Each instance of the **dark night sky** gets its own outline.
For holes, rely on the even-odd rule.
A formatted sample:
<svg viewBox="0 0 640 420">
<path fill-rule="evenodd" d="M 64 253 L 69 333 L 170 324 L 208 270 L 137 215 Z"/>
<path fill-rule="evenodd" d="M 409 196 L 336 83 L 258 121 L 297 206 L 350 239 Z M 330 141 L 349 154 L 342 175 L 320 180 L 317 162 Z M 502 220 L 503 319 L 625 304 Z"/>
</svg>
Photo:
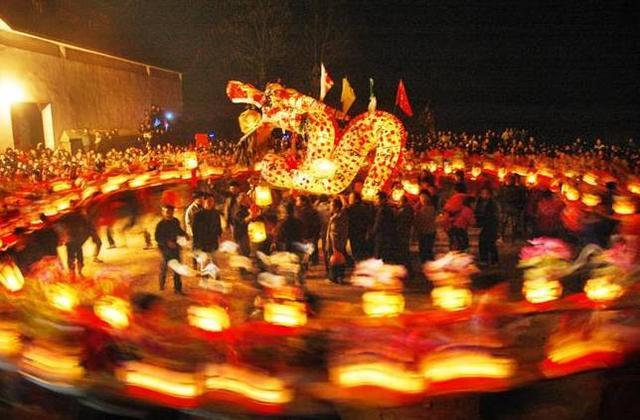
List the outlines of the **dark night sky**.
<svg viewBox="0 0 640 420">
<path fill-rule="evenodd" d="M 638 136 L 640 132 L 640 66 L 639 7 L 636 1 L 527 2 L 477 1 L 372 1 L 353 0 L 345 3 L 341 13 L 348 25 L 349 48 L 339 58 L 325 60 L 329 71 L 337 82 L 346 74 L 359 95 L 354 110 L 365 110 L 368 94 L 368 77 L 375 78 L 379 108 L 391 110 L 398 78 L 404 78 L 413 107 L 421 109 L 428 100 L 434 106 L 439 127 L 458 130 L 476 130 L 509 126 L 523 127 L 542 134 L 556 133 L 561 138 L 578 135 Z M 46 1 L 6 0 L 5 15 L 17 22 L 21 28 L 185 71 L 185 115 L 205 120 L 225 131 L 233 131 L 238 107 L 229 104 L 224 94 L 225 80 L 243 77 L 243 73 L 225 58 L 223 37 L 207 44 L 203 34 L 226 18 L 216 1 L 142 0 L 68 0 Z M 305 69 L 301 69 L 293 49 L 300 41 L 295 32 L 282 48 L 293 51 L 270 77 L 278 77 L 297 89 Z M 308 20 L 306 4 L 301 0 L 291 8 L 294 20 L 299 23 Z M 337 107 L 340 91 L 338 82 L 326 99 Z M 25 3 L 45 4 L 39 17 Z"/>
</svg>

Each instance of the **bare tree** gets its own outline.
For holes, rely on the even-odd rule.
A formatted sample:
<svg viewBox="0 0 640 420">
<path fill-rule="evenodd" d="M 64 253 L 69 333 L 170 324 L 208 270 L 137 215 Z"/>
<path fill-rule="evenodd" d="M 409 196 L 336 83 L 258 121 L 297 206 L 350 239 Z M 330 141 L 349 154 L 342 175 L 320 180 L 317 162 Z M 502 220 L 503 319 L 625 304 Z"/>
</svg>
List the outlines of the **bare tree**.
<svg viewBox="0 0 640 420">
<path fill-rule="evenodd" d="M 291 12 L 288 2 L 281 0 L 236 0 L 228 3 L 221 17 L 214 25 L 211 31 L 214 45 L 218 44 L 221 49 L 227 51 L 226 55 L 237 65 L 253 77 L 255 82 L 262 84 L 272 77 L 277 66 L 283 62 L 288 53 L 288 44 L 291 28 Z M 219 44 L 224 41 L 224 45 Z"/>
</svg>

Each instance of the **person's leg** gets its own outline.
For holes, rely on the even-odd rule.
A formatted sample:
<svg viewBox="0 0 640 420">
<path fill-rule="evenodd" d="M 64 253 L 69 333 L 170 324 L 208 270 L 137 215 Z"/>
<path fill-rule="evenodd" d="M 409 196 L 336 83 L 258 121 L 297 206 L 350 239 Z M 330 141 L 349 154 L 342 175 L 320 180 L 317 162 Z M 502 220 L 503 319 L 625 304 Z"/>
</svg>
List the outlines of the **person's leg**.
<svg viewBox="0 0 640 420">
<path fill-rule="evenodd" d="M 84 264 L 83 255 L 82 244 L 78 244 L 77 248 L 76 249 L 77 269 L 79 275 L 82 276 L 82 271 Z"/>
<path fill-rule="evenodd" d="M 145 249 L 149 249 L 152 248 L 151 235 L 147 229 L 143 229 L 143 233 L 145 242 Z"/>
<path fill-rule="evenodd" d="M 436 233 L 434 232 L 435 233 L 430 233 L 426 235 L 425 234 L 426 240 L 426 256 L 427 260 L 434 260 L 435 255 L 434 252 L 434 246 L 436 237 Z"/>
<path fill-rule="evenodd" d="M 489 263 L 492 264 L 498 264 L 499 260 L 499 256 L 498 249 L 496 243 L 496 238 L 495 236 L 490 240 L 489 247 Z"/>
<path fill-rule="evenodd" d="M 419 256 L 421 264 L 425 262 L 427 259 L 427 235 L 423 234 L 422 234 L 418 236 L 418 244 Z"/>
<path fill-rule="evenodd" d="M 478 251 L 479 259 L 479 263 L 484 264 L 489 263 L 489 246 L 488 242 L 489 238 L 487 237 L 487 233 L 484 229 L 479 233 Z"/>
<path fill-rule="evenodd" d="M 182 293 L 182 284 L 180 275 L 178 273 L 174 272 L 173 274 L 174 290 L 175 293 Z"/>
<path fill-rule="evenodd" d="M 75 276 L 75 267 L 76 255 L 75 244 L 71 243 L 67 243 L 66 245 L 67 251 L 67 264 L 69 271 L 72 276 Z"/>
<path fill-rule="evenodd" d="M 110 249 L 111 248 L 115 248 L 116 246 L 115 241 L 113 237 L 113 230 L 112 226 L 107 226 L 106 230 L 106 234 Z"/>
<path fill-rule="evenodd" d="M 314 250 L 310 257 L 310 261 L 311 265 L 315 265 L 319 264 L 319 251 L 317 247 L 317 246 L 319 239 L 318 237 L 313 237 L 315 238 L 311 238 L 310 243 L 314 245 Z"/>
<path fill-rule="evenodd" d="M 94 261 L 99 261 L 98 257 L 101 250 L 102 244 L 102 242 L 99 235 L 95 229 L 92 229 L 91 234 L 91 238 L 95 245 L 95 247 L 93 257 Z"/>
<path fill-rule="evenodd" d="M 167 266 L 168 260 L 163 254 L 160 270 L 159 285 L 160 290 L 164 290 L 168 265 Z"/>
</svg>

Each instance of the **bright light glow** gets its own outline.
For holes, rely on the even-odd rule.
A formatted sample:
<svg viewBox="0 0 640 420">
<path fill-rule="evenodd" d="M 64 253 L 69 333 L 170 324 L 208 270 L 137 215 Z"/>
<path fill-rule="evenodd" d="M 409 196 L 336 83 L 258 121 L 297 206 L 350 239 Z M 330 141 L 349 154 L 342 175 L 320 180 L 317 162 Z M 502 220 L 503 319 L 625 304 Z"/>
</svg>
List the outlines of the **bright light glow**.
<svg viewBox="0 0 640 420">
<path fill-rule="evenodd" d="M 75 380 L 82 378 L 84 375 L 84 369 L 81 365 L 81 361 L 75 349 L 68 349 L 55 346 L 50 343 L 46 343 L 46 347 L 43 345 L 34 345 L 26 349 L 23 355 L 22 362 L 22 366 L 25 371 L 34 376 L 42 379 Z"/>
<path fill-rule="evenodd" d="M 271 188 L 267 185 L 259 185 L 255 187 L 255 202 L 257 206 L 262 207 L 266 207 L 272 204 L 272 199 Z"/>
<path fill-rule="evenodd" d="M 500 167 L 498 170 L 498 177 L 500 181 L 504 181 L 504 180 L 506 177 L 507 173 L 507 169 L 503 167 Z"/>
<path fill-rule="evenodd" d="M 318 178 L 324 179 L 333 177 L 335 173 L 336 169 L 336 164 L 330 160 L 324 158 L 320 158 L 315 160 L 311 163 L 311 167 L 312 175 Z"/>
<path fill-rule="evenodd" d="M 191 170 L 196 169 L 198 166 L 198 157 L 196 153 L 197 152 L 190 151 L 192 152 L 186 152 L 184 155 L 184 165 L 186 169 Z"/>
<path fill-rule="evenodd" d="M 419 195 L 420 191 L 420 187 L 417 183 L 407 180 L 403 180 L 402 183 L 404 190 L 408 193 L 415 196 Z"/>
<path fill-rule="evenodd" d="M 607 277 L 598 277 L 587 281 L 584 287 L 584 291 L 589 299 L 595 302 L 605 302 L 615 300 L 622 296 L 624 294 L 624 290 L 622 286 L 614 282 Z"/>
<path fill-rule="evenodd" d="M 404 190 L 399 188 L 397 188 L 392 191 L 391 197 L 393 201 L 398 202 L 401 200 L 404 195 Z"/>
<path fill-rule="evenodd" d="M 21 85 L 17 82 L 9 79 L 4 80 L 0 81 L 0 104 L 5 105 L 12 105 L 12 104 L 25 101 L 26 97 L 24 90 Z"/>
<path fill-rule="evenodd" d="M 524 282 L 523 289 L 523 293 L 526 300 L 531 303 L 542 303 L 552 301 L 558 299 L 562 294 L 563 289 L 561 283 L 556 280 L 537 279 L 539 280 L 528 280 Z"/>
<path fill-rule="evenodd" d="M 529 186 L 535 185 L 537 181 L 537 175 L 535 172 L 531 172 L 527 174 L 527 176 L 526 181 Z"/>
<path fill-rule="evenodd" d="M 307 322 L 306 308 L 304 304 L 299 302 L 289 302 L 283 303 L 267 302 L 264 306 L 264 319 L 268 322 L 277 325 L 292 327 L 304 326 Z"/>
<path fill-rule="evenodd" d="M 433 382 L 438 382 L 461 378 L 488 378 L 499 379 L 511 377 L 515 370 L 515 363 L 512 359 L 493 357 L 490 354 L 466 352 L 462 353 L 458 352 L 454 352 L 450 354 L 444 354 L 425 358 L 421 364 L 421 370 L 426 379 Z"/>
<path fill-rule="evenodd" d="M 589 341 L 581 340 L 572 340 L 555 345 L 548 353 L 548 359 L 555 363 L 567 363 L 594 353 L 605 353 L 618 352 L 620 351 L 619 344 L 612 340 L 594 339 L 590 339 Z"/>
<path fill-rule="evenodd" d="M 131 308 L 128 302 L 119 298 L 111 296 L 107 296 L 99 299 L 94 305 L 94 312 L 100 319 L 117 329 L 123 329 L 129 326 L 129 321 L 131 314 Z"/>
<path fill-rule="evenodd" d="M 5 357 L 15 355 L 22 349 L 21 336 L 17 325 L 15 325 L 4 323 L 0 323 L 0 355 Z"/>
<path fill-rule="evenodd" d="M 266 228 L 264 222 L 258 221 L 254 221 L 249 223 L 248 228 L 248 234 L 249 238 L 252 243 L 260 243 L 265 241 L 267 237 Z"/>
<path fill-rule="evenodd" d="M 472 166 L 471 173 L 472 179 L 476 179 L 482 172 L 482 168 L 478 167 L 479 166 L 474 166 L 473 168 Z"/>
<path fill-rule="evenodd" d="M 598 176 L 591 172 L 587 172 L 589 173 L 584 174 L 582 178 L 583 181 L 588 184 L 593 186 L 597 186 L 598 184 Z"/>
<path fill-rule="evenodd" d="M 629 191 L 630 192 L 637 195 L 640 195 L 640 182 L 636 182 L 630 182 L 627 187 L 627 188 Z"/>
<path fill-rule="evenodd" d="M 66 312 L 73 311 L 79 302 L 78 292 L 74 288 L 69 285 L 61 283 L 57 283 L 47 287 L 46 292 L 46 296 L 50 304 L 57 309 Z"/>
<path fill-rule="evenodd" d="M 630 215 L 636 213 L 636 207 L 631 197 L 621 196 L 614 196 L 614 200 L 613 203 L 612 208 L 614 212 L 620 215 Z"/>
<path fill-rule="evenodd" d="M 583 204 L 587 206 L 592 207 L 599 205 L 601 201 L 601 198 L 597 195 L 596 194 L 584 193 L 581 200 Z"/>
<path fill-rule="evenodd" d="M 165 118 L 170 121 L 174 119 L 174 115 L 171 111 L 167 111 L 166 113 L 165 111 Z"/>
<path fill-rule="evenodd" d="M 332 382 L 344 387 L 375 386 L 396 391 L 407 393 L 422 393 L 426 388 L 425 379 L 415 372 L 406 369 L 403 365 L 383 362 L 376 362 L 374 363 L 366 363 L 338 366 L 331 369 L 329 375 Z"/>
<path fill-rule="evenodd" d="M 202 394 L 202 388 L 198 382 L 198 375 L 194 373 L 190 373 L 180 372 L 138 362 L 126 362 L 123 368 L 118 369 L 116 372 L 117 377 L 123 382 L 127 384 L 154 391 L 167 395 L 184 398 L 193 398 Z"/>
<path fill-rule="evenodd" d="M 217 332 L 229 328 L 230 324 L 229 316 L 224 308 L 217 306 L 204 307 L 202 306 L 190 306 L 188 309 L 188 324 L 206 331 Z"/>
<path fill-rule="evenodd" d="M 458 288 L 450 286 L 435 287 L 431 292 L 432 301 L 435 306 L 450 311 L 462 310 L 470 306 L 472 302 L 472 292 L 466 288 Z"/>
<path fill-rule="evenodd" d="M 286 387 L 286 384 L 279 378 L 267 375 L 244 368 L 227 365 L 209 365 L 205 370 L 205 386 L 207 390 L 219 390 L 228 391 L 239 394 L 252 400 L 270 404 L 285 404 L 289 402 L 293 399 L 293 391 Z"/>
<path fill-rule="evenodd" d="M 566 183 L 562 185 L 561 191 L 562 193 L 568 201 L 576 201 L 580 199 L 580 193 L 578 189 L 569 184 Z"/>
<path fill-rule="evenodd" d="M 20 291 L 24 286 L 24 278 L 19 268 L 12 262 L 1 265 L 3 266 L 0 269 L 0 282 L 9 292 L 14 293 Z"/>
<path fill-rule="evenodd" d="M 405 301 L 403 295 L 399 293 L 388 292 L 384 291 L 370 291 L 365 293 L 362 295 L 363 305 L 363 309 L 366 314 L 371 317 L 389 317 L 396 316 L 403 312 L 405 307 Z"/>
</svg>

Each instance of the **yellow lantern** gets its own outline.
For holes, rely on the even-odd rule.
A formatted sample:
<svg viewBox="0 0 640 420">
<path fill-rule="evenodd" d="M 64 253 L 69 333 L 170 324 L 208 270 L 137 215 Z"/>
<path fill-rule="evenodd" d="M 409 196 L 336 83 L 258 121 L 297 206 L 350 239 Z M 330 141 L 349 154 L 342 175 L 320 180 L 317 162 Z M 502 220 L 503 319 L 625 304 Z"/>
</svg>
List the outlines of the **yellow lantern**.
<svg viewBox="0 0 640 420">
<path fill-rule="evenodd" d="M 85 200 L 91 197 L 98 192 L 98 189 L 94 186 L 87 186 L 82 192 L 82 199 Z"/>
<path fill-rule="evenodd" d="M 409 393 L 422 393 L 426 388 L 426 384 L 424 378 L 417 372 L 409 370 L 403 365 L 398 363 L 382 362 L 371 362 L 369 363 L 361 363 L 336 366 L 330 369 L 329 374 L 330 381 L 342 387 L 349 388 L 364 386 L 374 386 L 400 392 Z"/>
<path fill-rule="evenodd" d="M 405 301 L 403 295 L 399 293 L 380 291 L 369 291 L 362 294 L 363 307 L 364 313 L 370 317 L 391 317 L 396 316 L 403 312 L 405 305 Z"/>
<path fill-rule="evenodd" d="M 453 160 L 451 165 L 453 170 L 464 170 L 465 168 L 465 164 L 464 160 L 460 158 L 457 158 Z"/>
<path fill-rule="evenodd" d="M 72 187 L 70 183 L 65 181 L 57 181 L 53 183 L 52 183 L 51 187 L 53 192 L 59 192 L 64 191 L 70 189 Z"/>
<path fill-rule="evenodd" d="M 47 380 L 62 381 L 73 381 L 81 379 L 84 375 L 85 371 L 82 365 L 80 355 L 83 349 L 73 347 L 56 345 L 52 343 L 36 343 L 25 350 L 22 356 L 21 365 L 21 370 L 33 376 Z"/>
<path fill-rule="evenodd" d="M 635 182 L 630 182 L 627 186 L 628 191 L 634 194 L 639 195 L 640 195 L 640 182 L 638 181 L 633 181 Z"/>
<path fill-rule="evenodd" d="M 620 352 L 621 350 L 619 342 L 611 339 L 591 337 L 588 341 L 583 338 L 578 339 L 572 338 L 558 343 L 554 345 L 548 350 L 547 359 L 558 364 L 569 363 L 573 361 L 584 357 L 590 354 Z"/>
<path fill-rule="evenodd" d="M 466 309 L 472 304 L 472 292 L 467 288 L 461 288 L 449 286 L 441 286 L 439 287 L 435 287 L 431 292 L 432 301 L 435 306 L 448 311 L 454 311 Z"/>
<path fill-rule="evenodd" d="M 202 306 L 190 306 L 188 309 L 188 320 L 189 324 L 197 328 L 207 331 L 218 332 L 229 328 L 230 324 L 229 316 L 224 308 L 217 306 L 204 307 Z"/>
<path fill-rule="evenodd" d="M 398 202 L 399 202 L 404 195 L 404 190 L 399 188 L 395 188 L 392 192 L 391 196 L 393 201 Z"/>
<path fill-rule="evenodd" d="M 79 302 L 78 292 L 74 288 L 69 285 L 61 283 L 57 283 L 47 287 L 45 295 L 50 304 L 57 309 L 65 312 L 69 312 L 73 311 Z"/>
<path fill-rule="evenodd" d="M 336 171 L 336 165 L 333 161 L 324 158 L 320 158 L 315 160 L 311 164 L 311 171 L 312 175 L 318 178 L 325 179 L 333 177 Z"/>
<path fill-rule="evenodd" d="M 582 203 L 586 205 L 587 206 L 592 207 L 596 206 L 600 204 L 601 200 L 600 196 L 599 196 L 595 194 L 586 193 L 582 195 Z"/>
<path fill-rule="evenodd" d="M 584 292 L 589 299 L 595 302 L 604 302 L 616 300 L 624 294 L 624 290 L 622 286 L 612 281 L 607 277 L 599 277 L 597 278 L 589 279 L 584 286 Z"/>
<path fill-rule="evenodd" d="M 0 356 L 9 357 L 18 354 L 22 347 L 21 335 L 17 323 L 2 321 L 0 324 Z"/>
<path fill-rule="evenodd" d="M 453 170 L 451 164 L 449 162 L 445 162 L 444 164 L 444 168 L 443 169 L 444 173 L 448 175 L 452 173 Z"/>
<path fill-rule="evenodd" d="M 116 369 L 116 377 L 125 384 L 141 388 L 150 390 L 175 397 L 189 399 L 197 397 L 202 394 L 202 387 L 198 373 L 176 371 L 136 361 L 130 361 L 124 363 L 123 367 Z"/>
<path fill-rule="evenodd" d="M 515 371 L 516 364 L 513 359 L 497 357 L 483 352 L 461 351 L 452 351 L 425 357 L 421 362 L 421 371 L 425 378 L 430 382 L 441 382 L 464 378 L 478 378 L 505 379 L 511 377 Z"/>
<path fill-rule="evenodd" d="M 583 175 L 582 180 L 586 183 L 593 186 L 597 186 L 598 184 L 598 176 L 591 172 L 587 172 L 587 173 Z"/>
<path fill-rule="evenodd" d="M 576 188 L 569 184 L 563 184 L 563 185 L 561 190 L 563 194 L 568 201 L 576 201 L 580 199 L 580 193 Z"/>
<path fill-rule="evenodd" d="M 99 299 L 94 305 L 94 311 L 97 317 L 117 329 L 123 329 L 129 326 L 129 321 L 131 314 L 131 308 L 128 302 L 119 298 L 111 296 L 106 296 Z"/>
<path fill-rule="evenodd" d="M 524 282 L 523 289 L 523 293 L 526 300 L 531 303 L 542 303 L 552 301 L 558 299 L 562 294 L 563 289 L 561 283 L 555 280 L 538 279 L 540 280 L 528 280 Z"/>
<path fill-rule="evenodd" d="M 473 179 L 476 179 L 482 173 L 482 169 L 480 167 L 476 166 L 474 166 L 473 168 L 472 166 L 471 175 Z"/>
<path fill-rule="evenodd" d="M 484 161 L 482 166 L 484 170 L 491 171 L 496 171 L 496 167 L 493 161 L 487 160 L 489 161 Z"/>
<path fill-rule="evenodd" d="M 150 174 L 148 173 L 144 173 L 137 176 L 129 182 L 129 185 L 133 188 L 138 188 L 143 186 L 148 182 L 150 178 Z"/>
<path fill-rule="evenodd" d="M 294 393 L 282 379 L 254 370 L 238 366 L 234 366 L 229 364 L 209 364 L 204 368 L 205 384 L 206 391 L 226 391 L 241 395 L 246 398 L 263 403 L 270 404 L 285 404 L 293 400 Z"/>
<path fill-rule="evenodd" d="M 498 170 L 498 178 L 501 182 L 505 180 L 507 173 L 507 169 L 503 167 L 500 167 Z"/>
<path fill-rule="evenodd" d="M 184 167 L 189 170 L 197 169 L 198 165 L 198 157 L 196 152 L 194 151 L 189 151 L 184 154 Z"/>
<path fill-rule="evenodd" d="M 402 185 L 404 190 L 408 193 L 415 196 L 415 195 L 419 195 L 420 191 L 420 186 L 416 183 L 409 180 L 402 180 Z"/>
<path fill-rule="evenodd" d="M 277 325 L 292 327 L 304 326 L 307 322 L 307 316 L 305 304 L 298 302 L 285 302 L 281 303 L 271 302 L 267 302 L 264 306 L 264 319 L 268 322 Z"/>
<path fill-rule="evenodd" d="M 532 186 L 536 184 L 537 180 L 537 174 L 534 172 L 529 172 L 526 179 L 527 185 Z"/>
<path fill-rule="evenodd" d="M 266 228 L 264 222 L 260 221 L 254 221 L 249 223 L 248 228 L 248 234 L 249 238 L 252 243 L 259 243 L 263 242 L 267 239 Z"/>
<path fill-rule="evenodd" d="M 0 269 L 0 282 L 9 292 L 14 293 L 20 291 L 24 286 L 24 278 L 19 268 L 12 262 L 2 264 L 2 267 Z"/>
<path fill-rule="evenodd" d="M 432 173 L 436 172 L 438 168 L 438 164 L 436 162 L 432 161 L 427 164 L 427 166 L 428 170 Z"/>
<path fill-rule="evenodd" d="M 260 207 L 266 207 L 272 204 L 272 196 L 270 187 L 267 185 L 259 185 L 255 187 L 255 204 Z"/>
<path fill-rule="evenodd" d="M 614 196 L 612 208 L 614 212 L 620 215 L 630 215 L 636 213 L 636 207 L 634 202 L 631 197 L 623 196 Z"/>
<path fill-rule="evenodd" d="M 254 110 L 248 109 L 241 113 L 238 118 L 240 129 L 243 134 L 247 134 L 253 131 L 258 128 L 261 122 L 261 114 Z"/>
</svg>

